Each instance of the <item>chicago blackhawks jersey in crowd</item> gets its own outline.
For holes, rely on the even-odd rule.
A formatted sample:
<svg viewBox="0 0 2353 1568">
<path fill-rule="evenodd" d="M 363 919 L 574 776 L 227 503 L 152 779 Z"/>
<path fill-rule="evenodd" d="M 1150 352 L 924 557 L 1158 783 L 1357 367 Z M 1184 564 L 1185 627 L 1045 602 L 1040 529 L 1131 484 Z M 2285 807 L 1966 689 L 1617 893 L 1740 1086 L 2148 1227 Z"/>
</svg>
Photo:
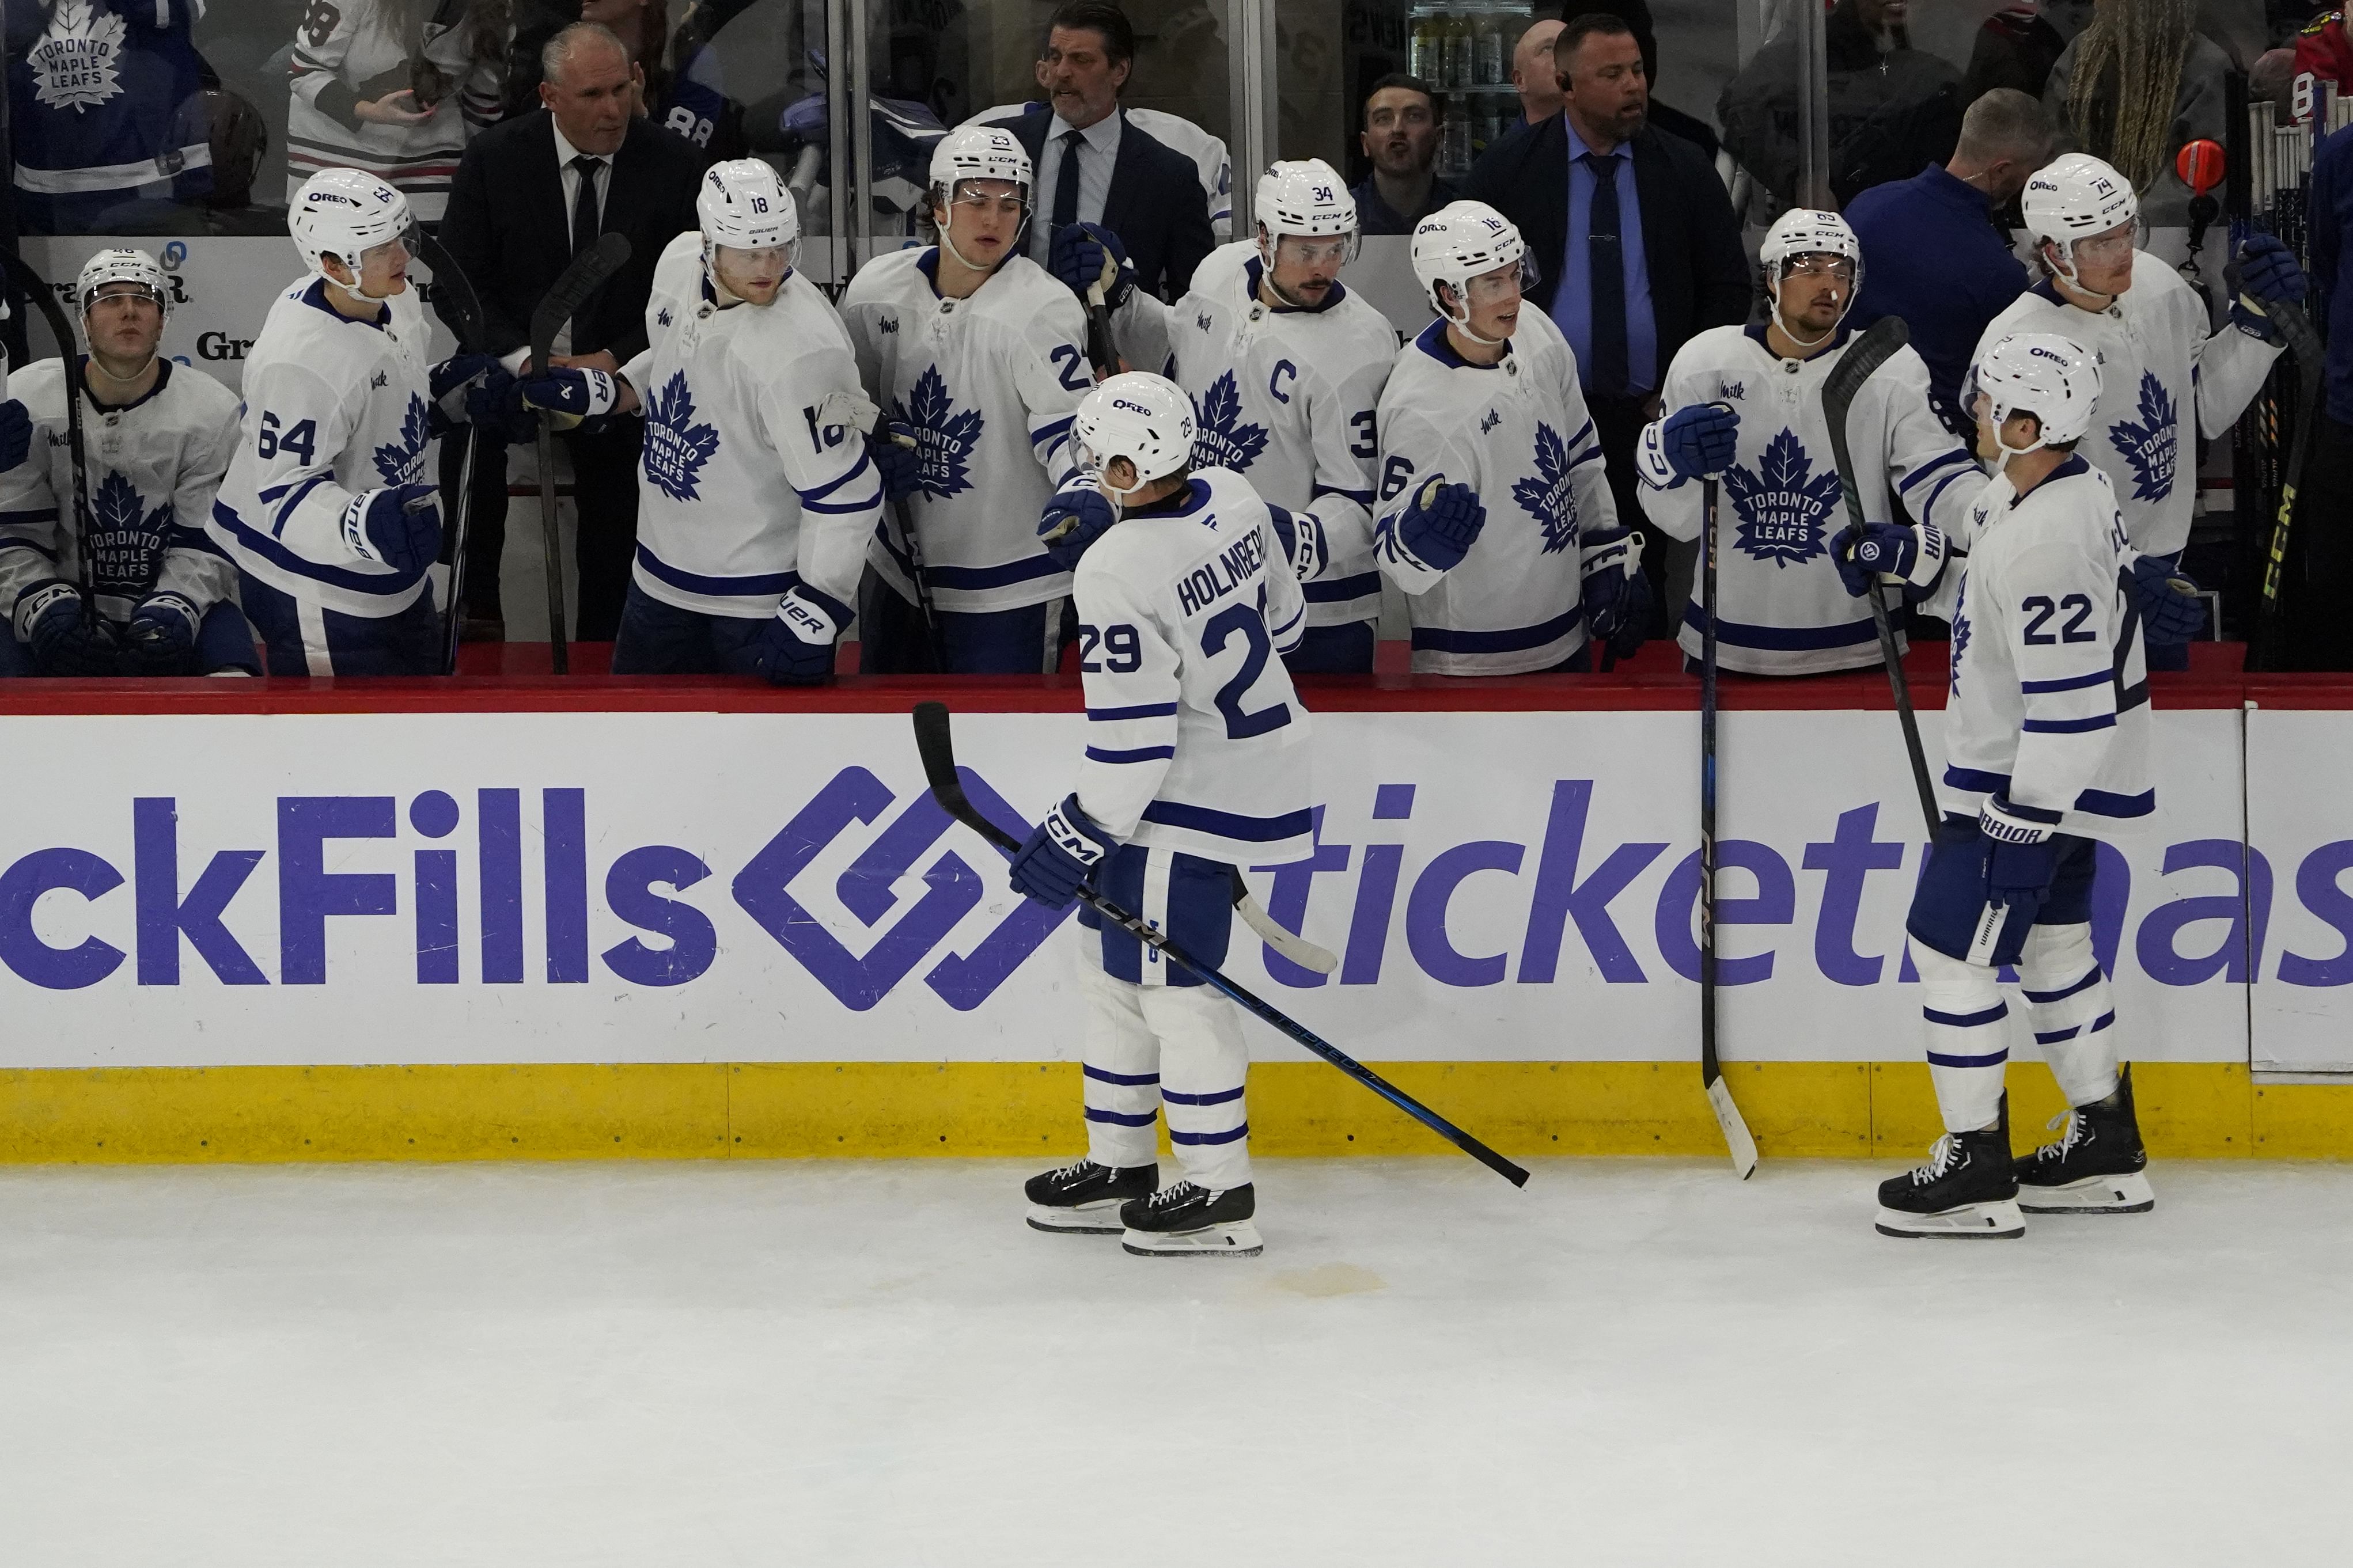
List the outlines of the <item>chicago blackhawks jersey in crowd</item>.
<svg viewBox="0 0 2353 1568">
<path fill-rule="evenodd" d="M 640 477 L 638 540 L 633 581 L 654 599 L 688 610 L 744 618 L 771 617 L 784 594 L 802 583 L 845 604 L 854 604 L 867 544 L 882 510 L 880 477 L 867 455 L 863 429 L 871 407 L 860 393 L 849 340 L 831 305 L 804 274 L 795 270 L 768 306 L 719 305 L 705 280 L 691 310 L 672 304 L 674 321 L 623 370 L 643 405 L 646 426 Z"/>
<path fill-rule="evenodd" d="M 360 554 L 346 540 L 343 516 L 354 496 L 370 489 L 430 481 L 427 462 L 431 433 L 428 403 L 428 325 L 414 286 L 390 297 L 380 318 L 367 322 L 344 317 L 327 301 L 325 280 L 312 274 L 285 290 L 274 303 L 244 364 L 245 411 L 239 439 L 206 525 L 211 537 L 240 569 L 294 598 L 358 617 L 385 617 L 406 610 L 426 588 L 425 569 L 407 572 Z"/>
<path fill-rule="evenodd" d="M 204 15 L 204 0 L 5 0 L 7 79 L 16 221 L 21 232 L 44 234 L 156 232 L 125 205 L 146 199 L 163 206 L 204 198 L 213 191 L 208 124 L 200 98 L 202 64 L 191 38 L 192 25 Z"/>
<path fill-rule="evenodd" d="M 500 82 L 496 68 L 474 60 L 465 5 L 443 0 L 425 18 L 415 52 L 443 82 L 444 92 L 425 121 L 392 125 L 364 122 L 352 111 L 358 101 L 373 101 L 413 85 L 412 41 L 396 33 L 400 8 L 380 0 L 311 0 L 298 27 L 290 65 L 291 81 L 287 135 L 287 187 L 290 202 L 305 180 L 326 167 L 353 167 L 375 174 L 406 195 L 414 216 L 428 225 L 441 218 L 460 153 L 471 133 L 498 116 Z"/>
<path fill-rule="evenodd" d="M 1307 717 L 1279 654 L 1296 645 L 1305 627 L 1304 604 L 1263 501 L 1240 476 L 1213 468 L 1194 470 L 1184 490 L 1160 504 L 1124 514 L 1082 558 L 1074 581 L 1088 742 L 1076 789 L 1086 816 L 1121 839 L 1245 866 L 1303 858 L 1313 849 Z"/>
<path fill-rule="evenodd" d="M 1575 360 L 1556 326 L 1535 305 L 1523 304 L 1504 357 L 1493 367 L 1465 363 L 1450 346 L 1442 321 L 1434 321 L 1399 353 L 1377 410 L 1381 463 L 1374 551 L 1381 567 L 1409 597 L 1414 671 L 1447 675 L 1504 675 L 1546 669 L 1575 655 L 1587 640 L 1581 602 L 1586 537 L 1618 527 L 1601 451 L 1577 382 Z M 1414 557 L 1396 531 L 1413 494 L 1430 479 L 1440 478 L 1474 489 L 1485 510 L 1484 529 L 1459 565 L 1441 573 Z"/>
<path fill-rule="evenodd" d="M 1378 617 L 1380 587 L 1370 532 L 1379 397 L 1398 353 L 1397 334 L 1380 310 L 1336 282 L 1323 304 L 1313 308 L 1269 307 L 1261 297 L 1261 263 L 1253 252 L 1243 260 L 1238 286 L 1204 264 L 1186 298 L 1171 307 L 1136 289 L 1115 324 L 1129 363 L 1165 374 L 1190 395 L 1197 412 L 1196 465 L 1225 467 L 1243 475 L 1264 499 L 1310 523 L 1314 532 L 1294 562 L 1309 565 L 1303 585 L 1312 626 L 1340 626 Z"/>
<path fill-rule="evenodd" d="M 1988 795 L 2004 794 L 2012 812 L 2073 835 L 2111 838 L 2156 809 L 2148 752 L 2149 710 L 2137 600 L 2118 502 L 2107 478 L 2077 453 L 2021 499 L 2005 477 L 1984 486 L 1968 529 L 1974 539 L 1952 620 L 1952 689 L 1947 710 L 1942 806 L 1975 816 Z"/>
<path fill-rule="evenodd" d="M 236 569 L 206 534 L 206 523 L 239 435 L 239 398 L 209 375 L 162 360 L 154 387 L 136 402 L 112 407 L 85 399 L 82 414 L 93 587 L 100 612 L 120 624 L 147 594 L 164 590 L 185 595 L 199 616 L 235 591 Z M 48 579 L 79 582 L 80 567 L 71 514 L 75 489 L 62 362 L 52 358 L 27 366 L 7 379 L 7 395 L 24 404 L 34 423 L 29 460 L 0 475 L 0 625 L 12 620 L 18 594 L 32 584 Z"/>
<path fill-rule="evenodd" d="M 1717 655 L 1724 668 L 1757 674 L 1798 675 L 1876 665 L 1881 658 L 1869 602 L 1846 593 L 1830 552 L 1849 523 L 1822 402 L 1822 386 L 1844 355 L 1851 333 L 1806 360 L 1784 360 L 1765 346 L 1765 326 L 1712 328 L 1689 341 L 1675 355 L 1661 395 L 1664 412 L 1720 401 L 1739 414 L 1737 457 L 1720 479 Z M 1940 557 L 1985 479 L 1981 467 L 1932 412 L 1926 363 L 1905 346 L 1863 383 L 1850 408 L 1848 439 L 1867 521 L 1895 521 L 1891 496 L 1919 528 L 1922 548 L 1931 560 Z M 1695 539 L 1704 524 L 1704 486 L 1675 475 L 1658 449 L 1654 423 L 1637 449 L 1646 517 L 1675 539 Z M 1686 609 L 1678 641 L 1687 654 L 1699 656 L 1704 615 L 1695 595 Z"/>
<path fill-rule="evenodd" d="M 936 292 L 937 249 L 910 248 L 878 257 L 860 268 L 843 296 L 841 310 L 868 395 L 918 431 L 921 489 L 908 500 L 934 601 L 940 611 L 968 613 L 1018 609 L 1069 595 L 1071 580 L 1044 552 L 1036 532 L 1040 510 L 1077 468 L 1071 438 L 1073 412 L 1094 381 L 1084 353 L 1084 315 L 1073 294 L 1026 257 L 1011 256 L 968 299 L 946 299 Z M 910 604 L 917 601 L 911 568 L 893 522 L 875 536 L 869 558 L 879 575 Z"/>
<path fill-rule="evenodd" d="M 2048 279 L 2037 283 L 1996 319 L 1979 341 L 1978 354 L 2010 332 L 2052 332 L 2073 341 L 2098 358 L 2101 380 L 2095 421 L 2078 448 L 2114 485 L 2131 542 L 2143 553 L 2172 556 L 2186 545 L 2196 500 L 2197 439 L 2223 435 L 2257 392 L 2280 350 L 2231 325 L 2211 331 L 2207 304 L 2170 266 L 2143 251 L 2136 253 L 2130 289 L 2105 311 L 2086 311 L 2065 302 Z"/>
</svg>

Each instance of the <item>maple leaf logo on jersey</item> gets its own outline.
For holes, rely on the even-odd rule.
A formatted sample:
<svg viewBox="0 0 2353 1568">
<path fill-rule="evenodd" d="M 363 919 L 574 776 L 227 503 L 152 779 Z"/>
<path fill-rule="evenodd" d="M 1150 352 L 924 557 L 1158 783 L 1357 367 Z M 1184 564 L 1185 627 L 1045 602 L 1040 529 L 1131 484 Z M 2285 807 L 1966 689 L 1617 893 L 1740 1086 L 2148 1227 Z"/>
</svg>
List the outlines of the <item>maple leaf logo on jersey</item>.
<svg viewBox="0 0 2353 1568">
<path fill-rule="evenodd" d="M 696 409 L 682 370 L 674 374 L 656 395 L 648 415 L 642 460 L 643 476 L 676 501 L 688 502 L 699 500 L 698 478 L 702 469 L 716 451 L 720 441 L 714 426 L 695 422 Z"/>
<path fill-rule="evenodd" d="M 121 58 L 125 25 L 122 17 L 99 11 L 93 0 L 59 0 L 47 33 L 26 56 L 34 78 L 36 100 L 45 106 L 79 110 L 99 105 L 121 93 L 117 67 Z"/>
<path fill-rule="evenodd" d="M 968 465 L 986 424 L 977 409 L 958 411 L 935 364 L 924 369 L 903 408 L 894 405 L 894 416 L 916 427 L 918 441 L 918 480 L 922 492 L 944 500 L 972 488 Z"/>
<path fill-rule="evenodd" d="M 142 497 L 121 473 L 111 470 L 91 499 L 90 547 L 93 582 L 96 591 L 130 596 L 144 593 L 153 575 L 153 565 L 164 546 L 171 509 L 169 501 L 148 511 Z"/>
<path fill-rule="evenodd" d="M 1245 470 L 1264 450 L 1268 437 L 1262 427 L 1241 421 L 1241 405 L 1234 373 L 1230 369 L 1215 380 L 1197 403 L 1198 427 L 1192 462 L 1198 467 L 1223 467 L 1239 472 Z"/>
<path fill-rule="evenodd" d="M 1824 553 L 1825 525 L 1841 493 L 1835 468 L 1814 476 L 1810 457 L 1792 429 L 1786 428 L 1768 442 L 1756 472 L 1736 464 L 1724 474 L 1724 489 L 1732 500 L 1739 519 L 1735 543 L 1756 559 L 1786 567 Z"/>
<path fill-rule="evenodd" d="M 412 392 L 397 441 L 376 447 L 372 458 L 385 484 L 394 486 L 415 482 L 421 473 L 424 456 L 429 438 L 427 405 Z"/>
<path fill-rule="evenodd" d="M 1544 538 L 1543 553 L 1561 552 L 1576 541 L 1577 515 L 1565 444 L 1547 424 L 1538 422 L 1535 440 L 1536 476 L 1517 480 L 1512 489 L 1515 500 L 1538 521 Z"/>
<path fill-rule="evenodd" d="M 2162 501 L 2173 487 L 2178 439 L 2178 407 L 2154 375 L 2144 370 L 2139 386 L 2138 422 L 2121 420 L 2111 426 L 2108 439 L 2132 468 L 2135 479 L 2134 500 Z"/>
</svg>

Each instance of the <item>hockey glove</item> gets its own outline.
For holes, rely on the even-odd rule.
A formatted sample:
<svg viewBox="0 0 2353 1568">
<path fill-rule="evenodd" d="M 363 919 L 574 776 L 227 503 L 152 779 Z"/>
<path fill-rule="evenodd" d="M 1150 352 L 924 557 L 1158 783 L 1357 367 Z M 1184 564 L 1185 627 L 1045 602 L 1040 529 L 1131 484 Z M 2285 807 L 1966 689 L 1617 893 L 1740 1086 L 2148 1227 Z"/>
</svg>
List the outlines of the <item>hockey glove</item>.
<svg viewBox="0 0 2353 1568">
<path fill-rule="evenodd" d="M 821 685 L 831 679 L 834 668 L 836 638 L 852 617 L 849 606 L 803 584 L 787 592 L 779 602 L 776 614 L 748 647 L 750 668 L 773 685 Z"/>
<path fill-rule="evenodd" d="M 2048 897 L 2055 875 L 2058 847 L 2050 822 L 2034 820 L 2038 816 L 2056 816 L 2055 813 L 2030 812 L 2011 805 L 1999 793 L 1989 798 L 1981 811 L 1978 828 L 1986 841 L 1985 884 L 1986 908 L 1967 960 L 1973 963 L 2014 963 L 2041 908 Z"/>
<path fill-rule="evenodd" d="M 1117 234 L 1101 225 L 1079 222 L 1054 230 L 1049 251 L 1049 270 L 1084 302 L 1097 287 L 1102 289 L 1105 306 L 1115 312 L 1127 302 L 1134 287 L 1135 270 Z"/>
<path fill-rule="evenodd" d="M 518 380 L 508 394 L 512 405 L 526 411 L 547 414 L 555 431 L 569 430 L 586 420 L 610 413 L 619 402 L 619 383 L 609 374 L 595 368 L 556 367 Z"/>
<path fill-rule="evenodd" d="M 1037 529 L 1042 546 L 1061 571 L 1074 573 L 1085 551 L 1118 521 L 1118 510 L 1113 501 L 1091 485 L 1059 491 L 1050 499 Z"/>
<path fill-rule="evenodd" d="M 111 625 L 90 612 L 78 588 L 55 580 L 26 589 L 19 599 L 16 616 L 19 636 L 30 647 L 36 666 L 45 675 L 65 677 L 111 676 L 118 672 L 119 643 Z"/>
<path fill-rule="evenodd" d="M 1719 474 L 1731 466 L 1737 452 L 1739 416 L 1736 411 L 1716 404 L 1687 405 L 1645 429 L 1644 438 L 1654 479 L 1662 464 L 1670 477 L 1661 483 L 1661 489 L 1683 480 Z"/>
<path fill-rule="evenodd" d="M 24 464 L 29 455 L 33 427 L 29 413 L 20 401 L 10 399 L 0 402 L 0 472 Z"/>
<path fill-rule="evenodd" d="M 464 424 L 494 426 L 503 422 L 504 395 L 515 378 L 492 356 L 485 354 L 459 354 L 430 368 L 428 383 L 433 408 L 431 434 L 446 435 Z"/>
<path fill-rule="evenodd" d="M 1626 528 L 1588 537 L 1583 563 L 1582 597 L 1589 638 L 1596 644 L 1606 644 L 1615 658 L 1630 658 L 1643 644 L 1652 605 L 1652 593 L 1641 563 L 1644 536 Z"/>
<path fill-rule="evenodd" d="M 1293 510 L 1270 504 L 1269 510 L 1279 545 L 1292 563 L 1295 578 L 1304 584 L 1323 570 L 1327 560 L 1320 521 L 1312 512 Z"/>
<path fill-rule="evenodd" d="M 346 507 L 341 522 L 345 543 L 359 558 L 388 566 L 406 577 L 419 574 L 438 558 L 442 537 L 436 487 L 425 484 L 407 484 L 360 491 Z"/>
<path fill-rule="evenodd" d="M 151 595 L 134 607 L 123 633 L 120 666 L 121 673 L 132 676 L 172 676 L 188 673 L 202 617 L 194 603 L 179 594 L 166 591 Z"/>
<path fill-rule="evenodd" d="M 1416 560 L 1433 571 L 1447 572 L 1460 564 L 1483 529 L 1487 514 L 1476 492 L 1468 486 L 1445 482 L 1442 476 L 1433 476 L 1415 493 L 1397 524 L 1397 540 Z"/>
<path fill-rule="evenodd" d="M 2303 303 L 2309 285 L 2291 249 L 2277 237 L 2265 234 L 2249 234 L 2225 272 L 2232 294 L 2232 319 L 2241 331 L 2275 343 L 2283 340 L 2267 314 L 2267 307 L 2282 303 Z"/>
<path fill-rule="evenodd" d="M 2194 581 L 2161 556 L 2141 555 L 2133 562 L 2133 572 L 2145 638 L 2150 646 L 2179 646 L 2189 642 L 2206 628 L 2206 607 Z"/>
<path fill-rule="evenodd" d="M 910 498 L 921 490 L 921 468 L 919 435 L 915 426 L 908 422 L 893 419 L 884 427 L 868 436 L 868 451 L 878 470 L 887 497 L 895 500 Z"/>
<path fill-rule="evenodd" d="M 1074 900 L 1103 858 L 1118 847 L 1118 842 L 1084 814 L 1073 792 L 1038 826 L 1013 858 L 1009 868 L 1009 882 L 1015 890 L 1051 910 L 1060 910 Z"/>
</svg>

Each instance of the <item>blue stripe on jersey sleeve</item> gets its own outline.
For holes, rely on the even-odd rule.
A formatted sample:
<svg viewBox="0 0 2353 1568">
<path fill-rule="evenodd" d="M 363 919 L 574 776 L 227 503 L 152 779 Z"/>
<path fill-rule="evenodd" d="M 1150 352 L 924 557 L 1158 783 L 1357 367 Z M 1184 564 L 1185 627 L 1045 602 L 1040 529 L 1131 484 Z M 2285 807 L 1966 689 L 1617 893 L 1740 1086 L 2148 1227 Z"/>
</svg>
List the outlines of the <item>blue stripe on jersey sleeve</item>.
<svg viewBox="0 0 2353 1568">
<path fill-rule="evenodd" d="M 1142 704 L 1124 707 L 1085 710 L 1089 721 L 1108 722 L 1175 716 L 1178 710 L 1178 704 L 1173 701 L 1166 703 Z"/>
<path fill-rule="evenodd" d="M 2055 679 L 2021 681 L 2021 693 L 2028 695 L 2054 693 L 2104 685 L 2112 681 L 2114 673 L 2106 668 L 2080 675 Z"/>
<path fill-rule="evenodd" d="M 2058 720 L 2026 719 L 2021 726 L 2024 732 L 2062 734 L 2082 733 L 2115 726 L 2116 717 L 2112 712 L 2084 718 Z"/>
<path fill-rule="evenodd" d="M 45 522 L 54 522 L 59 514 L 55 507 L 43 510 L 6 512 L 0 512 L 0 528 L 26 526 Z"/>
<path fill-rule="evenodd" d="M 315 489 L 327 482 L 329 476 L 321 473 L 302 484 L 276 509 L 271 526 L 272 537 L 280 536 L 294 510 Z"/>
<path fill-rule="evenodd" d="M 1112 750 L 1090 746 L 1085 749 L 1084 756 L 1087 761 L 1116 765 L 1120 765 L 1174 758 L 1175 752 L 1174 745 L 1159 745 L 1125 750 Z"/>
<path fill-rule="evenodd" d="M 1074 423 L 1074 416 L 1067 416 L 1033 429 L 1030 437 L 1033 447 L 1047 443 L 1069 431 Z"/>
<path fill-rule="evenodd" d="M 26 538 L 0 535 L 0 550 L 16 549 L 29 551 L 52 562 L 58 561 L 58 553 L 55 550 Z"/>
<path fill-rule="evenodd" d="M 1378 573 L 1368 573 L 1344 578 L 1313 581 L 1303 585 L 1304 599 L 1311 604 L 1345 603 L 1379 592 L 1380 579 Z"/>
<path fill-rule="evenodd" d="M 1972 464 L 1974 460 L 1965 449 L 1957 446 L 1941 456 L 1919 466 L 1905 478 L 1897 487 L 1900 493 L 1908 493 L 1931 477 L 1956 464 Z"/>
<path fill-rule="evenodd" d="M 1327 495 L 1335 495 L 1356 501 L 1369 508 L 1375 500 L 1374 492 L 1370 489 L 1360 490 L 1322 484 L 1318 484 L 1314 487 L 1311 496 L 1311 503 Z"/>
<path fill-rule="evenodd" d="M 712 576 L 691 573 L 661 562 L 641 541 L 637 547 L 636 562 L 658 580 L 686 592 L 712 596 L 759 597 L 783 595 L 802 584 L 797 571 L 735 576 Z"/>
<path fill-rule="evenodd" d="M 1271 842 L 1309 835 L 1313 826 L 1313 812 L 1305 808 L 1271 818 L 1234 814 L 1164 799 L 1149 803 L 1141 814 L 1143 820 L 1174 827 L 1191 829 L 1241 842 Z"/>
<path fill-rule="evenodd" d="M 871 456 L 861 451 L 859 462 L 850 469 L 833 479 L 807 491 L 798 492 L 804 506 L 810 506 L 862 475 L 871 470 L 872 465 Z M 850 508 L 828 510 L 858 510 Z"/>
</svg>

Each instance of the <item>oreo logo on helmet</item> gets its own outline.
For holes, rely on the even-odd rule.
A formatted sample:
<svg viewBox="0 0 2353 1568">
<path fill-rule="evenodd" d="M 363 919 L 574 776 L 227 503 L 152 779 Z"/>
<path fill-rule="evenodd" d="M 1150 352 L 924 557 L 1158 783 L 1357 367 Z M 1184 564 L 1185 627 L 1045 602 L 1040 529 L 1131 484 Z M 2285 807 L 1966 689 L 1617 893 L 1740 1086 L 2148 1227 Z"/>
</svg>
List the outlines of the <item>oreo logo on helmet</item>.
<svg viewBox="0 0 2353 1568">
<path fill-rule="evenodd" d="M 1145 406 L 1130 401 L 1123 397 L 1116 397 L 1112 401 L 1114 407 L 1151 417 L 1154 411 Z"/>
<path fill-rule="evenodd" d="M 361 204 L 353 199 L 330 191 L 314 191 L 308 194 L 305 199 L 310 204 L 331 203 L 356 207 Z"/>
<path fill-rule="evenodd" d="M 2044 348 L 2039 345 L 2031 345 L 2029 350 L 2030 355 L 2050 360 L 2064 367 L 2068 363 L 2065 356 L 2054 351 Z"/>
</svg>

